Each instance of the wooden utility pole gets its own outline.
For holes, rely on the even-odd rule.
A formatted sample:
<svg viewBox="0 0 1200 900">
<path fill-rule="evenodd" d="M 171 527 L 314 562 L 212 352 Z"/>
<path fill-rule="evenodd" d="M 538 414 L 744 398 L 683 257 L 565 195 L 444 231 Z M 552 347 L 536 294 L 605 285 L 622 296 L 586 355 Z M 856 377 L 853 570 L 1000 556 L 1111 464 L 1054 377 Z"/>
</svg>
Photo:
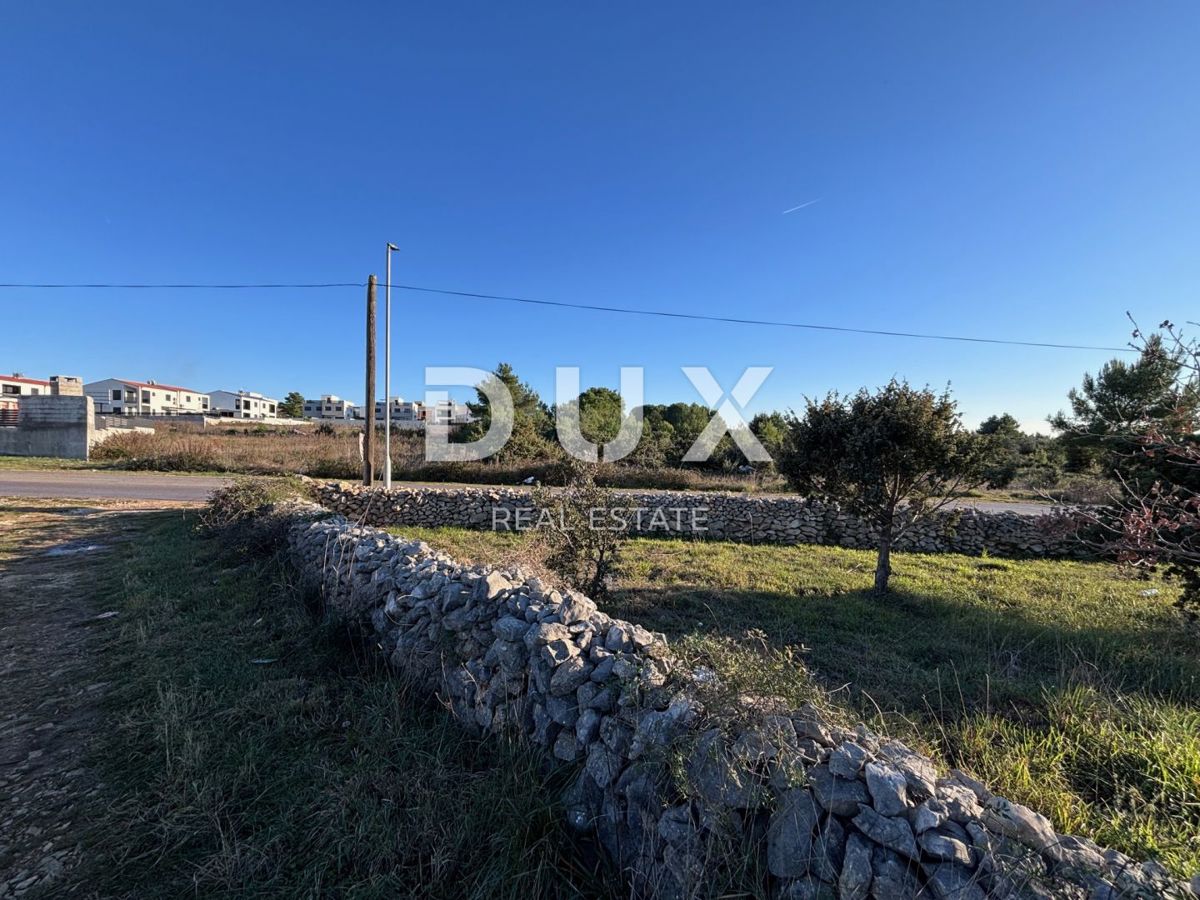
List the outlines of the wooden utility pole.
<svg viewBox="0 0 1200 900">
<path fill-rule="evenodd" d="M 368 278 L 367 293 L 366 336 L 366 400 L 363 451 L 363 485 L 371 486 L 373 482 L 375 415 L 376 338 L 376 276 L 372 274 Z"/>
</svg>

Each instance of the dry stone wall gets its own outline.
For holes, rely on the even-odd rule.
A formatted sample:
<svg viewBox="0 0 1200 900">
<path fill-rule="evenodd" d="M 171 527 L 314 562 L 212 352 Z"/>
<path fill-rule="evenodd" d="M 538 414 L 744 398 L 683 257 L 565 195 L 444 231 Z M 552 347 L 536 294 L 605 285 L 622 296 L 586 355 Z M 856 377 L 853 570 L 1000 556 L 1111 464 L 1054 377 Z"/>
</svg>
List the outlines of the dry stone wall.
<svg viewBox="0 0 1200 900">
<path fill-rule="evenodd" d="M 465 567 L 422 542 L 405 540 L 310 507 L 289 513 L 283 525 L 295 565 L 321 586 L 328 608 L 380 646 L 394 667 L 434 691 L 469 730 L 517 734 L 547 755 L 578 769 L 563 799 L 570 827 L 595 837 L 639 897 L 680 898 L 707 896 L 729 872 L 740 868 L 760 895 L 787 898 L 1040 898 L 1193 897 L 1155 863 L 1139 863 L 1080 838 L 1057 834 L 1046 817 L 995 795 L 962 772 L 940 773 L 930 760 L 861 726 L 851 731 L 832 726 L 813 708 L 791 709 L 768 698 L 726 697 L 710 671 L 691 671 L 673 656 L 664 636 L 607 615 L 583 594 L 553 589 L 516 569 Z"/>
<path fill-rule="evenodd" d="M 614 492 L 614 502 L 632 534 L 691 536 L 748 543 L 821 544 L 858 548 L 876 547 L 875 527 L 834 505 L 792 496 L 762 496 L 708 492 Z M 485 530 L 510 528 L 534 523 L 538 514 L 529 492 L 518 488 L 434 487 L 382 489 L 329 483 L 317 485 L 319 503 L 356 521 L 375 526 L 452 526 Z M 909 528 L 898 540 L 894 549 L 927 552 L 987 553 L 996 556 L 1070 557 L 1086 555 L 1086 546 L 1076 538 L 1077 524 L 1070 511 L 1036 515 L 963 509 L 943 511 Z"/>
</svg>

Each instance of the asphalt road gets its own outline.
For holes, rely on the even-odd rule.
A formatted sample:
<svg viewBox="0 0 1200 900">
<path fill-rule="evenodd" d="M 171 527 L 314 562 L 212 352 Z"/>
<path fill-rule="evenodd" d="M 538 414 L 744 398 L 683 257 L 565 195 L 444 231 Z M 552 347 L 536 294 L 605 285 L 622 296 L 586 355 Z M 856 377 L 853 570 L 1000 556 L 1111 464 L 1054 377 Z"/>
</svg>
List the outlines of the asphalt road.
<svg viewBox="0 0 1200 900">
<path fill-rule="evenodd" d="M 81 470 L 9 470 L 0 472 L 0 497 L 33 497 L 46 498 L 204 501 L 213 490 L 228 483 L 231 479 L 219 476 L 202 476 L 155 473 Z M 954 506 L 965 508 L 973 507 L 990 512 L 1009 512 L 1029 514 L 1044 514 L 1052 509 L 1051 505 L 1031 502 L 1006 502 L 975 500 L 959 500 Z M 414 486 L 445 487 L 437 484 L 397 482 L 397 487 Z"/>
<path fill-rule="evenodd" d="M 230 479 L 222 477 L 80 470 L 34 470 L 16 471 L 0 471 L 0 497 L 29 497 L 46 498 L 202 501 L 216 488 L 228 483 Z"/>
</svg>

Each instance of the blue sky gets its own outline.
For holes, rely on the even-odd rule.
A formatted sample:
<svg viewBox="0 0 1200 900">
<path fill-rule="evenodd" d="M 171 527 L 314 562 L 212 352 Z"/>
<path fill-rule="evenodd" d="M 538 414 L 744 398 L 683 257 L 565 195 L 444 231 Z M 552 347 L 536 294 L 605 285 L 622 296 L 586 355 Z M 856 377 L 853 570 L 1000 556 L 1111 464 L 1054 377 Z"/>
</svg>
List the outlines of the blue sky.
<svg viewBox="0 0 1200 900">
<path fill-rule="evenodd" d="M 1121 346 L 1127 339 L 1126 309 L 1146 323 L 1197 318 L 1200 248 L 1200 5 L 1088 2 L 851 4 L 666 2 L 460 4 L 10 3 L 1 8 L 0 282 L 353 282 L 382 271 L 384 242 L 397 242 L 395 282 L 581 302 L 873 328 Z M 1034 425 L 1063 404 L 1066 390 L 1114 354 L 963 344 L 630 317 L 396 293 L 394 391 L 420 397 L 424 365 L 493 366 L 502 359 L 549 396 L 555 365 L 581 365 L 584 384 L 616 385 L 618 365 L 644 365 L 648 400 L 700 399 L 678 368 L 706 364 L 728 388 L 746 365 L 776 366 L 751 409 L 795 407 L 808 395 L 880 384 L 893 376 L 953 389 L 970 424 L 1003 409 Z M 362 291 L 0 291 L 0 371 L 152 378 L 192 386 L 361 396 Z"/>
</svg>

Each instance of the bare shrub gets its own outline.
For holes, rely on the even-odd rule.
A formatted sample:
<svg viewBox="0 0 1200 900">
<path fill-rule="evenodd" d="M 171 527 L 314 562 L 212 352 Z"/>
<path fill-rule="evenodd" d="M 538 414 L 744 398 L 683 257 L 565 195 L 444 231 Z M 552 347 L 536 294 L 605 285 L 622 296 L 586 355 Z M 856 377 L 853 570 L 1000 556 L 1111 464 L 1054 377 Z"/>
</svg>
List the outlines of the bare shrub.
<svg viewBox="0 0 1200 900">
<path fill-rule="evenodd" d="M 218 535 L 223 543 L 239 550 L 257 555 L 271 555 L 281 549 L 288 516 L 280 514 L 279 504 L 311 499 L 311 493 L 307 486 L 298 479 L 266 479 L 243 477 L 226 486 L 215 490 L 200 514 L 199 529 Z"/>
<path fill-rule="evenodd" d="M 539 518 L 535 542 L 542 546 L 545 564 L 574 587 L 596 598 L 606 595 L 625 539 L 612 514 L 613 506 L 610 493 L 596 484 L 595 467 L 572 459 L 563 464 L 562 488 L 541 487 L 534 491 L 534 503 L 543 512 Z"/>
</svg>

